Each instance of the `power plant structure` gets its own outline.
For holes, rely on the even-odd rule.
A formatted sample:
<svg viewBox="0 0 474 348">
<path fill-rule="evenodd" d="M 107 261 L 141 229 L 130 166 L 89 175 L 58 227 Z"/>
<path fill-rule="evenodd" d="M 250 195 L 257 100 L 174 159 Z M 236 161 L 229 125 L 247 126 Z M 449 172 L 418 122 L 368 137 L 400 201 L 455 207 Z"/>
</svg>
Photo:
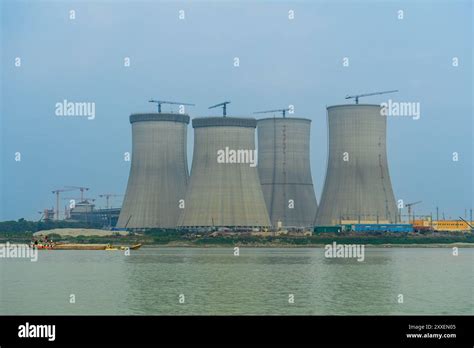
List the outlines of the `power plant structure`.
<svg viewBox="0 0 474 348">
<path fill-rule="evenodd" d="M 386 150 L 386 133 L 387 123 L 386 116 L 381 116 L 381 105 L 357 104 L 331 106 L 327 108 L 328 131 L 328 157 L 326 177 L 315 224 L 320 226 L 350 223 L 396 223 L 398 219 L 396 204 L 390 178 Z"/>
<path fill-rule="evenodd" d="M 186 228 L 197 227 L 238 227 L 251 228 L 271 226 L 262 191 L 256 166 L 255 132 L 257 121 L 253 118 L 226 117 L 225 106 L 229 101 L 215 106 L 223 106 L 224 117 L 209 117 L 195 118 L 192 123 L 194 130 L 194 149 L 190 181 L 185 200 L 185 207 L 179 220 L 179 226 Z"/>
<path fill-rule="evenodd" d="M 317 202 L 312 180 L 310 164 L 310 132 L 311 120 L 303 118 L 285 118 L 285 109 L 260 112 L 264 113 L 280 111 L 284 114 L 282 118 L 272 118 L 258 119 L 257 124 L 259 160 L 258 167 L 259 176 L 268 212 L 273 226 L 298 227 L 296 228 L 314 226 L 317 208 Z"/>
<path fill-rule="evenodd" d="M 186 114 L 160 113 L 148 113 L 132 114 L 129 119 L 132 126 L 132 156 L 130 173 L 126 192 L 117 225 L 118 228 L 176 228 L 181 211 L 180 206 L 184 198 L 189 178 L 186 147 L 187 141 L 187 126 L 191 118 Z M 159 101 L 159 109 L 161 112 L 161 104 L 170 102 Z"/>
</svg>

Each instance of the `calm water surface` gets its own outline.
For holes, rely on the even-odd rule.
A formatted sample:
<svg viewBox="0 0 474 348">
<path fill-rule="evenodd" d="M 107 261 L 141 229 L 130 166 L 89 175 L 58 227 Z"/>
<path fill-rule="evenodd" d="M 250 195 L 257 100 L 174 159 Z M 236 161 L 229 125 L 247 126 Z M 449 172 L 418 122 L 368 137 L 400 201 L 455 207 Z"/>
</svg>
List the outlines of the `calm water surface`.
<svg viewBox="0 0 474 348">
<path fill-rule="evenodd" d="M 129 257 L 118 251 L 40 251 L 38 261 L 33 263 L 26 259 L 0 259 L 0 314 L 176 314 L 180 315 L 197 314 L 213 315 L 238 314 L 330 315 L 349 314 L 474 314 L 474 249 L 462 248 L 458 256 L 453 256 L 451 248 L 365 248 L 365 262 L 359 262 L 355 259 L 325 259 L 323 248 L 283 249 L 240 248 L 240 256 L 233 256 L 233 248 L 144 248 L 133 252 Z M 397 302 L 398 294 L 403 294 L 403 304 Z M 294 297 L 294 304 L 288 302 L 291 293 Z M 71 294 L 75 295 L 75 303 L 70 303 Z M 184 303 L 179 303 L 180 294 L 184 295 Z"/>
</svg>

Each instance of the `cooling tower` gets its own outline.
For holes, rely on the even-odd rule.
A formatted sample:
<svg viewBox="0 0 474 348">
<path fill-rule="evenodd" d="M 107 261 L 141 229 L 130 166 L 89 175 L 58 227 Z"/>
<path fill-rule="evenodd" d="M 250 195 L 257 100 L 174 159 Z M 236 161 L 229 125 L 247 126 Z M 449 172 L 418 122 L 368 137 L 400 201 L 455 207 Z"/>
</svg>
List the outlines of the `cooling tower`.
<svg viewBox="0 0 474 348">
<path fill-rule="evenodd" d="M 237 227 L 252 227 L 269 226 L 270 222 L 265 204 L 256 166 L 255 137 L 256 120 L 248 118 L 224 117 L 206 117 L 194 119 L 192 123 L 195 131 L 194 140 L 194 150 L 190 181 L 185 201 L 186 206 L 180 219 L 179 225 L 185 227 L 207 227 L 214 226 Z"/>
<path fill-rule="evenodd" d="M 314 225 L 316 215 L 317 205 L 312 179 L 310 165 L 310 130 L 311 120 L 302 118 L 269 118 L 258 120 L 258 141 L 259 159 L 258 170 L 262 189 L 272 225 L 277 226 L 280 221 L 283 226 L 302 227 Z"/>
<path fill-rule="evenodd" d="M 181 114 L 150 113 L 146 114 L 132 114 L 129 119 L 132 126 L 132 153 L 131 168 L 125 197 L 117 225 L 120 228 L 175 228 L 181 211 L 179 201 L 184 199 L 188 178 L 187 156 L 186 150 L 187 125 L 189 121 L 189 116 Z"/>
<path fill-rule="evenodd" d="M 326 177 L 316 221 L 316 225 L 330 225 L 342 223 L 370 222 L 393 223 L 397 221 L 397 214 L 396 205 L 389 174 L 386 150 L 386 117 L 380 114 L 381 107 L 377 105 L 354 104 L 333 106 L 327 108 L 329 150 Z"/>
</svg>

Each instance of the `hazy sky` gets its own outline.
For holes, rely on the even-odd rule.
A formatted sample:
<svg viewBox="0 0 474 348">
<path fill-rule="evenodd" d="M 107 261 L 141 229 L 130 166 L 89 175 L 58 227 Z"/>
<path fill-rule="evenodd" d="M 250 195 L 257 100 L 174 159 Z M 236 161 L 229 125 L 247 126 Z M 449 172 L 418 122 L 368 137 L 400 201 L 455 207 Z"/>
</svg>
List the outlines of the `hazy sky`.
<svg viewBox="0 0 474 348">
<path fill-rule="evenodd" d="M 326 105 L 345 104 L 345 94 L 398 89 L 399 93 L 360 99 L 366 103 L 380 103 L 388 100 L 421 103 L 421 116 L 418 121 L 408 117 L 389 117 L 387 142 L 390 172 L 396 198 L 408 202 L 422 200 L 415 213 L 433 213 L 437 204 L 447 217 L 456 218 L 473 206 L 473 81 L 472 58 L 473 9 L 471 0 L 459 1 L 311 1 L 141 2 L 91 1 L 83 2 L 1 1 L 1 130 L 2 142 L 0 219 L 39 219 L 38 211 L 56 204 L 52 189 L 70 185 L 90 187 L 89 198 L 107 192 L 124 194 L 131 163 L 123 160 L 124 152 L 131 151 L 130 113 L 156 110 L 147 100 L 153 98 L 196 103 L 189 111 L 191 117 L 220 114 L 218 110 L 207 110 L 208 105 L 231 99 L 227 115 L 250 116 L 255 111 L 295 105 L 295 116 L 311 118 L 311 166 L 318 203 L 321 195 L 326 168 L 327 146 Z M 95 102 L 96 118 L 55 116 L 55 104 L 64 100 L 76 102 Z M 193 130 L 188 126 L 188 158 L 191 165 Z M 78 197 L 80 192 L 67 192 L 62 197 Z M 234 57 L 240 58 L 240 67 L 234 67 Z M 343 57 L 349 58 L 349 67 L 343 67 Z M 125 56 L 130 58 L 130 67 L 124 67 Z M 294 20 L 288 18 L 289 10 L 294 10 Z M 458 152 L 459 160 L 453 162 L 453 152 Z M 104 199 L 97 199 L 97 205 L 105 206 Z M 179 19 L 180 10 L 184 10 L 185 20 Z M 21 161 L 14 160 L 17 152 L 21 153 Z M 114 206 L 121 205 L 121 199 L 114 199 Z M 70 19 L 70 10 L 75 10 L 75 19 Z M 453 66 L 453 57 L 458 58 L 458 67 Z M 15 66 L 17 56 L 21 59 L 21 66 Z"/>
</svg>

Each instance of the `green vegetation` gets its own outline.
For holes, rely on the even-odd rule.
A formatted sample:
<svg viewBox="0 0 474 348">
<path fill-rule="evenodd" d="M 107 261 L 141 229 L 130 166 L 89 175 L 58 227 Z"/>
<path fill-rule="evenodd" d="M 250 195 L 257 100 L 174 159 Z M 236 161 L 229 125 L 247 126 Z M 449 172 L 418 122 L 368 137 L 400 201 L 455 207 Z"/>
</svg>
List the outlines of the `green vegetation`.
<svg viewBox="0 0 474 348">
<path fill-rule="evenodd" d="M 137 233 L 131 233 L 125 236 L 117 235 L 103 237 L 95 236 L 62 237 L 54 234 L 49 237 L 55 241 L 78 243 L 106 243 L 128 245 L 138 243 L 149 245 L 176 246 L 193 246 L 197 247 L 212 246 L 228 246 L 239 245 L 269 247 L 287 247 L 310 246 L 330 244 L 335 241 L 344 244 L 354 244 L 354 243 L 375 245 L 390 244 L 402 245 L 413 244 L 439 244 L 462 243 L 474 243 L 474 235 L 470 233 L 426 233 L 422 234 L 404 233 L 379 233 L 375 234 L 349 233 L 320 233 L 308 237 L 298 236 L 273 236 L 269 237 L 253 236 L 246 233 L 239 235 L 226 235 L 212 236 L 207 233 L 192 233 L 187 231 L 168 229 L 151 229 L 146 231 Z M 62 221 L 36 222 L 21 219 L 17 221 L 8 221 L 0 222 L 0 242 L 27 242 L 31 241 L 33 233 L 42 230 L 48 230 L 56 228 L 101 228 L 99 226 L 83 223 L 78 223 Z"/>
<path fill-rule="evenodd" d="M 88 237 L 80 236 L 75 239 L 69 238 L 80 243 L 103 243 L 120 244 L 141 243 L 147 245 L 176 246 L 192 246 L 196 247 L 213 246 L 230 246 L 237 245 L 271 247 L 299 247 L 330 244 L 334 242 L 345 244 L 369 244 L 373 245 L 394 244 L 402 245 L 413 244 L 439 244 L 462 243 L 474 243 L 474 238 L 473 234 L 453 235 L 396 235 L 392 234 L 380 235 L 348 235 L 334 234 L 315 235 L 308 237 L 285 236 L 265 237 L 245 235 L 235 236 L 219 236 L 213 237 L 209 235 L 167 231 L 162 233 L 158 231 L 150 232 L 149 231 L 142 234 L 138 234 L 127 236 L 103 237 Z"/>
<path fill-rule="evenodd" d="M 8 240 L 21 242 L 30 241 L 34 232 L 44 230 L 49 230 L 57 228 L 100 228 L 103 226 L 95 224 L 80 222 L 70 222 L 61 220 L 59 221 L 29 221 L 22 218 L 17 221 L 6 221 L 0 222 L 0 241 L 4 241 Z M 58 235 L 56 239 L 60 239 Z"/>
<path fill-rule="evenodd" d="M 99 224 L 88 223 L 82 222 L 71 222 L 62 220 L 56 221 L 51 220 L 43 221 L 29 221 L 22 218 L 17 221 L 6 221 L 0 222 L 0 234 L 11 233 L 33 233 L 42 230 L 48 230 L 58 228 L 100 228 L 103 226 Z"/>
<path fill-rule="evenodd" d="M 370 244 L 374 245 L 391 244 L 439 244 L 462 243 L 474 243 L 474 237 L 472 234 L 455 236 L 409 236 L 405 235 L 401 236 L 386 235 L 378 236 L 360 235 L 362 236 L 351 236 L 331 235 L 327 234 L 323 236 L 319 235 L 308 237 L 295 237 L 289 236 L 267 237 L 246 236 L 240 237 L 233 236 L 225 237 L 204 237 L 196 239 L 193 244 L 200 245 L 234 245 L 283 246 L 306 246 L 326 244 L 330 244 L 334 242 L 345 244 Z"/>
</svg>

